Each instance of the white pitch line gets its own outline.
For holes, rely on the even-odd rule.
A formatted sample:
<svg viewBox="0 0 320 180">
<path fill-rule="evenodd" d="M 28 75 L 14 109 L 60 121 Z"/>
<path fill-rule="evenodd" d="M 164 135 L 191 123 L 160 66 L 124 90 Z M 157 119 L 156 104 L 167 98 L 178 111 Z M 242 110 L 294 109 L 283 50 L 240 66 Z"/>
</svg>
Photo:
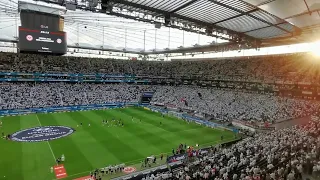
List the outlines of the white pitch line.
<svg viewBox="0 0 320 180">
<path fill-rule="evenodd" d="M 50 144 L 49 141 L 46 141 L 48 145 L 53 157 L 55 162 L 56 162 L 56 158 L 54 154 Z M 40 126 L 42 126 L 42 125 L 36 113 L 36 117 L 38 121 Z"/>
<path fill-rule="evenodd" d="M 79 175 L 84 174 L 91 172 L 92 171 L 88 171 L 84 172 L 75 174 L 69 175 L 66 177 L 71 177 Z"/>
<path fill-rule="evenodd" d="M 82 174 L 88 173 L 92 171 L 86 171 L 84 172 L 78 173 L 70 175 L 67 176 L 70 177 L 76 176 Z M 125 164 L 129 164 L 127 163 L 135 162 L 140 161 L 145 159 L 138 159 L 136 160 L 125 162 L 123 163 Z M 212 142 L 211 142 L 203 144 L 201 145 L 211 144 L 219 142 L 220 141 L 214 141 Z M 166 153 L 161 153 L 168 156 L 171 152 L 164 152 Z M 161 155 L 162 154 L 157 154 L 159 155 L 154 155 L 157 157 Z M 142 169 L 144 170 L 139 170 L 141 171 L 146 170 L 148 169 Z M 119 175 L 118 177 L 122 176 L 123 175 Z M 138 164 L 140 162 L 136 163 Z M 215 145 L 217 145 L 216 143 Z"/>
<path fill-rule="evenodd" d="M 70 177 L 76 176 L 82 174 L 88 173 L 92 171 L 86 171 L 84 172 L 78 173 L 70 175 L 67 176 Z M 139 159 L 131 161 L 125 162 L 123 163 L 126 164 L 133 162 L 140 161 L 145 159 L 143 158 L 144 159 Z M 168 154 L 172 152 L 167 152 L 162 154 L 166 155 Z M 124 173 L 123 175 L 120 175 L 117 177 L 124 176 Z M 157 155 L 154 156 L 158 156 L 157 157 L 161 155 L 161 154 Z M 138 164 L 140 162 L 136 163 Z M 144 170 L 146 170 L 145 168 Z M 140 171 L 142 171 L 141 169 Z"/>
</svg>

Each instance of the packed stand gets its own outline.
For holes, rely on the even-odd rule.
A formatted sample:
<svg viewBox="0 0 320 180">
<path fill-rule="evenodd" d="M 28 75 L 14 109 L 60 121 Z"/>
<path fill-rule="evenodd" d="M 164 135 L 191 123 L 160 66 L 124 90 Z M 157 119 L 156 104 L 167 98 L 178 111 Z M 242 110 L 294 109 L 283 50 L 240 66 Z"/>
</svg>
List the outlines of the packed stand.
<svg viewBox="0 0 320 180">
<path fill-rule="evenodd" d="M 191 180 L 195 179 L 228 180 L 301 180 L 304 176 L 310 176 L 316 179 L 320 179 L 320 121 L 311 121 L 307 124 L 302 126 L 296 126 L 289 128 L 255 135 L 254 137 L 249 137 L 227 148 L 222 148 L 221 146 L 213 147 L 208 151 L 200 152 L 197 156 L 189 157 L 182 168 L 170 170 L 165 174 L 172 174 L 172 179 L 179 179 Z M 158 177 L 160 176 L 148 174 L 144 179 L 156 179 L 151 177 Z"/>
<path fill-rule="evenodd" d="M 310 101 L 298 99 L 293 99 L 269 95 L 257 94 L 253 94 L 241 92 L 227 91 L 213 89 L 201 88 L 194 86 L 161 86 L 161 88 L 157 88 L 157 90 L 153 96 L 152 101 L 154 103 L 160 103 L 171 107 L 175 107 L 183 109 L 191 109 L 211 116 L 215 119 L 224 120 L 269 121 L 273 122 L 280 120 L 286 120 L 292 118 L 302 117 L 310 115 L 320 108 L 320 103 L 315 101 Z"/>
<path fill-rule="evenodd" d="M 281 81 L 298 82 L 315 83 L 319 82 L 319 69 L 320 64 L 314 63 L 313 59 L 306 54 L 299 54 L 259 57 L 255 57 L 238 59 L 231 59 L 211 61 L 175 61 L 167 62 L 118 60 L 112 59 L 90 58 L 63 56 L 56 56 L 29 54 L 0 53 L 0 71 L 11 72 L 51 72 L 74 73 L 95 73 L 118 74 L 130 74 L 150 76 L 156 76 L 173 77 L 178 78 L 182 76 L 187 77 L 195 77 L 203 79 L 214 79 L 250 81 L 268 82 Z"/>
<path fill-rule="evenodd" d="M 81 84 L 59 83 L 42 83 L 38 84 L 32 83 L 2 83 L 0 86 L 0 109 L 19 109 L 39 107 L 65 106 L 74 105 L 100 104 L 105 103 L 128 102 L 139 102 L 142 92 L 151 90 L 150 86 L 139 86 L 123 84 Z"/>
<path fill-rule="evenodd" d="M 118 84 L 101 84 L 79 83 L 2 83 L 0 86 L 0 109 L 20 109 L 38 107 L 67 106 L 72 105 L 78 105 L 97 104 L 119 102 L 139 102 L 143 92 L 150 91 L 155 91 L 151 101 L 154 103 L 160 103 L 169 106 L 184 109 L 190 109 L 198 113 L 203 113 L 217 120 L 222 120 L 227 121 L 232 120 L 261 121 L 267 121 L 271 122 L 293 118 L 308 116 L 317 110 L 320 106 L 319 102 L 273 96 L 271 95 L 253 94 L 241 92 L 227 91 L 187 86 L 162 86 L 140 85 Z"/>
</svg>

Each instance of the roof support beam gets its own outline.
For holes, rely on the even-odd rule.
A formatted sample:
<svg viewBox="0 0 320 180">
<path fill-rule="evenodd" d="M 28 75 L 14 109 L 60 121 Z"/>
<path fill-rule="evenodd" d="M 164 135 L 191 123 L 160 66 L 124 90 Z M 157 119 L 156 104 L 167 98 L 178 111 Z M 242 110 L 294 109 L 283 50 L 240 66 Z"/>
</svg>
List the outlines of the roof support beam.
<svg viewBox="0 0 320 180">
<path fill-rule="evenodd" d="M 288 17 L 282 18 L 285 20 L 291 19 L 292 18 L 299 17 L 310 13 L 308 12 L 301 12 L 303 13 L 293 15 Z M 318 12 L 319 15 L 320 7 L 319 9 L 311 10 L 310 12 L 311 14 L 315 12 Z"/>
<path fill-rule="evenodd" d="M 144 10 L 151 11 L 149 12 L 154 12 L 159 14 L 166 15 L 170 14 L 171 17 L 175 17 L 179 19 L 185 20 L 196 24 L 208 27 L 211 27 L 218 30 L 224 31 L 224 30 L 231 34 L 243 37 L 249 39 L 253 40 L 257 40 L 257 39 L 247 35 L 243 33 L 238 32 L 222 27 L 209 23 L 204 22 L 199 20 L 187 17 L 174 13 L 172 13 L 158 9 L 135 3 L 123 0 L 111 0 L 115 3 L 126 5 L 129 7 L 138 8 Z"/>
<path fill-rule="evenodd" d="M 216 0 L 208 0 L 213 3 L 229 9 L 237 12 L 248 16 L 261 22 L 268 24 L 269 26 L 273 26 L 284 31 L 288 33 L 292 33 L 291 34 L 293 33 L 285 29 L 275 25 L 267 21 L 255 16 L 251 14 L 244 14 L 247 13 L 243 11 L 238 9 L 222 3 Z"/>
<path fill-rule="evenodd" d="M 114 12 L 112 12 L 108 14 L 111 15 L 124 18 L 129 19 L 136 20 L 136 18 L 135 17 L 123 14 Z M 207 35 L 207 34 L 202 32 L 198 32 L 198 31 L 185 28 L 178 27 L 173 25 L 172 25 L 169 27 L 174 28 L 186 31 L 200 34 Z M 232 40 L 232 39 L 219 36 L 218 36 L 214 34 L 213 34 L 210 36 L 225 40 L 231 41 L 232 42 L 236 40 Z M 149 20 L 143 19 L 139 19 L 139 21 L 142 21 L 146 23 L 150 23 L 154 24 L 156 22 L 152 22 Z"/>
<path fill-rule="evenodd" d="M 257 7 L 256 9 L 254 9 L 250 11 L 243 13 L 245 14 L 240 14 L 226 19 L 213 23 L 216 24 L 226 21 L 233 19 L 238 17 L 243 16 L 248 14 L 259 10 Z"/>
<path fill-rule="evenodd" d="M 174 13 L 184 8 L 185 8 L 198 1 L 199 0 L 191 0 L 191 1 L 185 4 L 180 6 L 181 7 L 178 7 L 169 13 Z"/>
<path fill-rule="evenodd" d="M 275 1 L 276 0 L 269 0 L 264 2 L 263 2 L 254 6 L 258 7 L 266 4 L 268 4 Z"/>
<path fill-rule="evenodd" d="M 112 0 L 112 2 L 121 4 L 125 5 L 129 7 L 139 8 L 140 9 L 149 11 L 154 12 L 156 13 L 166 15 L 164 14 L 169 14 L 169 12 L 158 9 L 143 5 L 134 3 L 132 2 L 127 1 L 123 0 Z"/>
<path fill-rule="evenodd" d="M 244 32 L 245 33 L 251 32 L 259 30 L 266 28 L 274 27 L 272 26 L 265 26 L 267 27 L 263 27 L 251 30 Z M 285 24 L 288 22 L 282 22 L 280 23 L 274 25 L 277 25 Z"/>
<path fill-rule="evenodd" d="M 312 13 L 311 11 L 310 13 L 310 9 L 307 2 L 305 1 L 307 0 L 303 0 L 307 8 L 309 15 L 313 14 Z"/>
</svg>

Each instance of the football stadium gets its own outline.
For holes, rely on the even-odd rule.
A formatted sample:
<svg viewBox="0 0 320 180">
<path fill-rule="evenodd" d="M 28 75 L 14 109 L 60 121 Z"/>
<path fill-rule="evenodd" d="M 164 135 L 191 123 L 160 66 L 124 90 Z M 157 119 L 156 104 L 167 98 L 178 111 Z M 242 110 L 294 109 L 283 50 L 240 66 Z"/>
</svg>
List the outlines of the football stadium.
<svg viewBox="0 0 320 180">
<path fill-rule="evenodd" d="M 14 132 L 22 129 L 27 130 L 31 128 L 43 128 L 42 132 L 47 131 L 43 129 L 51 126 L 66 132 L 66 136 L 71 129 L 72 135 L 58 140 L 33 143 L 9 143 L 5 141 L 1 141 L 1 147 L 7 147 L 0 153 L 11 154 L 11 157 L 3 157 L 1 165 L 2 173 L 9 179 L 55 179 L 54 173 L 50 172 L 50 168 L 56 164 L 56 160 L 63 155 L 65 156 L 64 165 L 69 177 L 76 178 L 88 175 L 90 171 L 110 165 L 117 165 L 124 164 L 133 167 L 137 169 L 141 169 L 141 163 L 144 159 L 153 155 L 157 158 L 159 158 L 158 163 L 164 163 L 167 157 L 172 155 L 172 149 L 176 150 L 181 143 L 196 147 L 197 143 L 201 147 L 208 147 L 208 146 L 234 140 L 234 133 L 221 129 L 214 129 L 193 123 L 188 123 L 171 116 L 162 116 L 158 113 L 140 108 L 129 107 L 125 108 L 116 108 L 108 110 L 99 110 L 27 115 L 23 116 L 6 117 L 2 119 L 6 131 Z M 17 135 L 17 141 L 29 142 L 39 140 L 39 136 L 25 135 L 22 137 Z M 14 166 L 5 166 L 5 164 L 15 161 Z M 49 138 L 56 138 L 57 135 L 48 135 Z M 10 149 L 14 149 L 14 151 L 7 152 Z M 160 160 L 163 153 L 163 161 Z M 122 121 L 119 125 L 117 121 Z M 71 128 L 64 130 L 61 128 Z M 29 130 L 31 133 L 34 129 Z M 35 156 L 37 160 L 34 161 Z"/>
<path fill-rule="evenodd" d="M 320 180 L 320 0 L 314 0 L 11 0 L 0 0 L 0 180 L 223 180 Z"/>
</svg>

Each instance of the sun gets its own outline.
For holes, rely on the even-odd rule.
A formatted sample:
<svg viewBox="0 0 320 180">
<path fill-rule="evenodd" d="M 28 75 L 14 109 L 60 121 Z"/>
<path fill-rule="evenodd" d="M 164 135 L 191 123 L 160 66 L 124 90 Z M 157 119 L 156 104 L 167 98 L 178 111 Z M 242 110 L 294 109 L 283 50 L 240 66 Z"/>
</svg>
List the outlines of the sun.
<svg viewBox="0 0 320 180">
<path fill-rule="evenodd" d="M 317 57 L 320 57 L 320 41 L 316 42 L 315 42 L 311 44 L 310 45 L 310 49 L 313 55 Z"/>
<path fill-rule="evenodd" d="M 319 57 L 320 57 L 320 45 L 317 47 L 313 47 L 312 52 L 313 55 Z"/>
<path fill-rule="evenodd" d="M 315 56 L 320 57 L 320 50 L 316 51 L 311 52 L 315 55 Z"/>
</svg>

